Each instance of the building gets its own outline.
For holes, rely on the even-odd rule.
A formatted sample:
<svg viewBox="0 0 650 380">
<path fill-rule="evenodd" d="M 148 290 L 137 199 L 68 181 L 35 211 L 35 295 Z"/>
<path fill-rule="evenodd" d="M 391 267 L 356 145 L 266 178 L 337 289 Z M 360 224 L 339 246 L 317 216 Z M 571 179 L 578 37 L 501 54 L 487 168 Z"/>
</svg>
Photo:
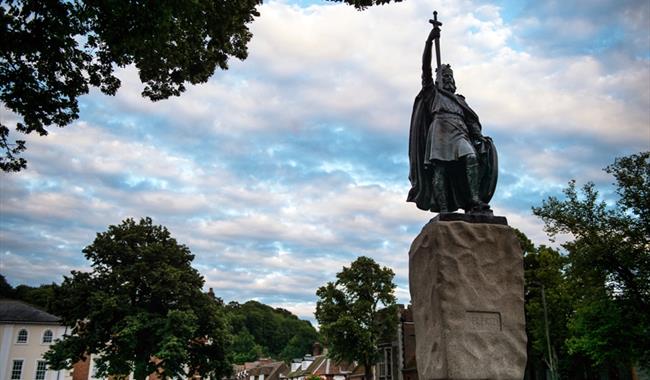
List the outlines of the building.
<svg viewBox="0 0 650 380">
<path fill-rule="evenodd" d="M 62 338 L 68 329 L 61 324 L 60 318 L 21 301 L 6 299 L 0 299 L 0 380 L 73 380 L 69 371 L 54 371 L 48 369 L 43 356 L 55 339 Z"/>
<path fill-rule="evenodd" d="M 291 372 L 285 376 L 285 380 L 304 380 L 312 376 L 317 376 L 324 380 L 348 380 L 356 367 L 356 365 L 342 362 L 337 362 L 330 358 L 324 353 L 319 355 L 307 355 L 301 359 L 294 359 L 291 368 Z"/>
<path fill-rule="evenodd" d="M 289 368 L 283 361 L 274 361 L 270 359 L 261 359 L 254 362 L 248 362 L 242 365 L 233 365 L 233 373 L 232 380 L 279 380 L 289 372 Z"/>
<path fill-rule="evenodd" d="M 380 359 L 373 369 L 373 380 L 418 380 L 416 364 L 415 341 L 415 331 L 411 306 L 405 307 L 401 303 L 398 307 L 398 324 L 395 335 L 389 339 L 379 342 Z M 320 346 L 317 342 L 314 346 L 313 355 L 307 355 L 302 358 L 294 359 L 291 365 L 290 372 L 281 380 L 305 380 L 314 375 L 319 377 L 323 380 L 364 380 L 365 373 L 364 366 L 357 363 L 350 363 L 336 362 L 327 356 L 327 352 L 321 354 Z"/>
<path fill-rule="evenodd" d="M 418 376 L 416 364 L 415 329 L 411 304 L 406 308 L 400 306 L 400 320 L 398 330 L 400 345 L 400 369 L 402 376 L 401 380 L 418 380 Z"/>
<path fill-rule="evenodd" d="M 412 312 L 410 304 L 406 309 L 402 304 L 398 305 L 399 320 L 396 334 L 391 340 L 380 342 L 378 346 L 381 353 L 381 357 L 374 370 L 374 374 L 375 380 L 418 380 L 415 351 L 415 331 Z"/>
</svg>

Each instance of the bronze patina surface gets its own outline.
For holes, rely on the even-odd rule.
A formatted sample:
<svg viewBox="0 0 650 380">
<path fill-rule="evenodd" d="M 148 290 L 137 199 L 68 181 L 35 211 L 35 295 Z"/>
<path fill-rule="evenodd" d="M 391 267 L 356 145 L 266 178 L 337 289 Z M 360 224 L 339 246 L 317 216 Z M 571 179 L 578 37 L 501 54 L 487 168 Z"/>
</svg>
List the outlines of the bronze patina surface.
<svg viewBox="0 0 650 380">
<path fill-rule="evenodd" d="M 412 185 L 406 201 L 415 203 L 420 209 L 444 213 L 462 209 L 469 213 L 482 213 L 491 214 L 488 204 L 494 194 L 498 173 L 498 163 L 496 149 L 491 138 L 483 135 L 478 115 L 471 109 L 462 95 L 456 93 L 456 87 L 451 66 L 447 64 L 440 64 L 439 40 L 441 23 L 437 21 L 436 12 L 434 12 L 433 27 L 426 41 L 422 61 L 422 88 L 414 103 L 410 126 L 409 157 L 410 166 L 409 179 Z M 433 42 L 435 42 L 437 59 L 436 81 L 433 80 L 431 64 Z"/>
</svg>

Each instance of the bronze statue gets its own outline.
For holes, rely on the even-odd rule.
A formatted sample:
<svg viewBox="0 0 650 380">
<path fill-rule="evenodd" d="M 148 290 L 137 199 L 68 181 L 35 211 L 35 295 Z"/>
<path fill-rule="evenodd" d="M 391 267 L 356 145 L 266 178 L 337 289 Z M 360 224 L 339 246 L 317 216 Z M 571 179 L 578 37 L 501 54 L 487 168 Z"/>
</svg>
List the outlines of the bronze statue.
<svg viewBox="0 0 650 380">
<path fill-rule="evenodd" d="M 451 66 L 447 64 L 441 65 L 439 41 L 441 24 L 437 19 L 437 12 L 434 12 L 433 27 L 426 41 L 422 61 L 422 88 L 415 100 L 411 119 L 409 149 L 410 170 L 409 177 L 412 186 L 409 192 L 407 201 L 416 203 L 418 208 L 442 213 L 451 212 L 461 208 L 467 213 L 491 213 L 488 204 L 494 192 L 497 179 L 497 159 L 496 150 L 490 138 L 482 135 L 478 116 L 468 105 L 462 95 L 455 93 L 456 89 Z M 437 62 L 436 79 L 434 84 L 431 67 L 432 44 L 435 40 Z"/>
</svg>

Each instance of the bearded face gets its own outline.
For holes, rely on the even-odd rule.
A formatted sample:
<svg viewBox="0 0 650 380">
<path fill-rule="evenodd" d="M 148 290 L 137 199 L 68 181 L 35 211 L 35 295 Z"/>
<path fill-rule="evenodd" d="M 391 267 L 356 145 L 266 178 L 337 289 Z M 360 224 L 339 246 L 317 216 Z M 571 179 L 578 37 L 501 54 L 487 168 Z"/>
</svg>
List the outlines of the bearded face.
<svg viewBox="0 0 650 380">
<path fill-rule="evenodd" d="M 455 93 L 456 90 L 455 81 L 453 77 L 453 73 L 449 71 L 444 71 L 442 74 L 442 87 L 443 89 L 452 93 Z"/>
</svg>

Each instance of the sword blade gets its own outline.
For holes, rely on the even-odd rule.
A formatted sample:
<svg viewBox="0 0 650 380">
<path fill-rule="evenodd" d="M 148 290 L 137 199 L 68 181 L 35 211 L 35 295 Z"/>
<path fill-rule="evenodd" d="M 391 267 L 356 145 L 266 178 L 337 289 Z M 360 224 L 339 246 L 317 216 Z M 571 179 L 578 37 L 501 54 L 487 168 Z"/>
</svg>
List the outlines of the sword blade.
<svg viewBox="0 0 650 380">
<path fill-rule="evenodd" d="M 437 69 L 440 69 L 441 65 L 441 61 L 440 46 L 439 38 L 437 38 L 434 40 L 435 46 Z"/>
</svg>

